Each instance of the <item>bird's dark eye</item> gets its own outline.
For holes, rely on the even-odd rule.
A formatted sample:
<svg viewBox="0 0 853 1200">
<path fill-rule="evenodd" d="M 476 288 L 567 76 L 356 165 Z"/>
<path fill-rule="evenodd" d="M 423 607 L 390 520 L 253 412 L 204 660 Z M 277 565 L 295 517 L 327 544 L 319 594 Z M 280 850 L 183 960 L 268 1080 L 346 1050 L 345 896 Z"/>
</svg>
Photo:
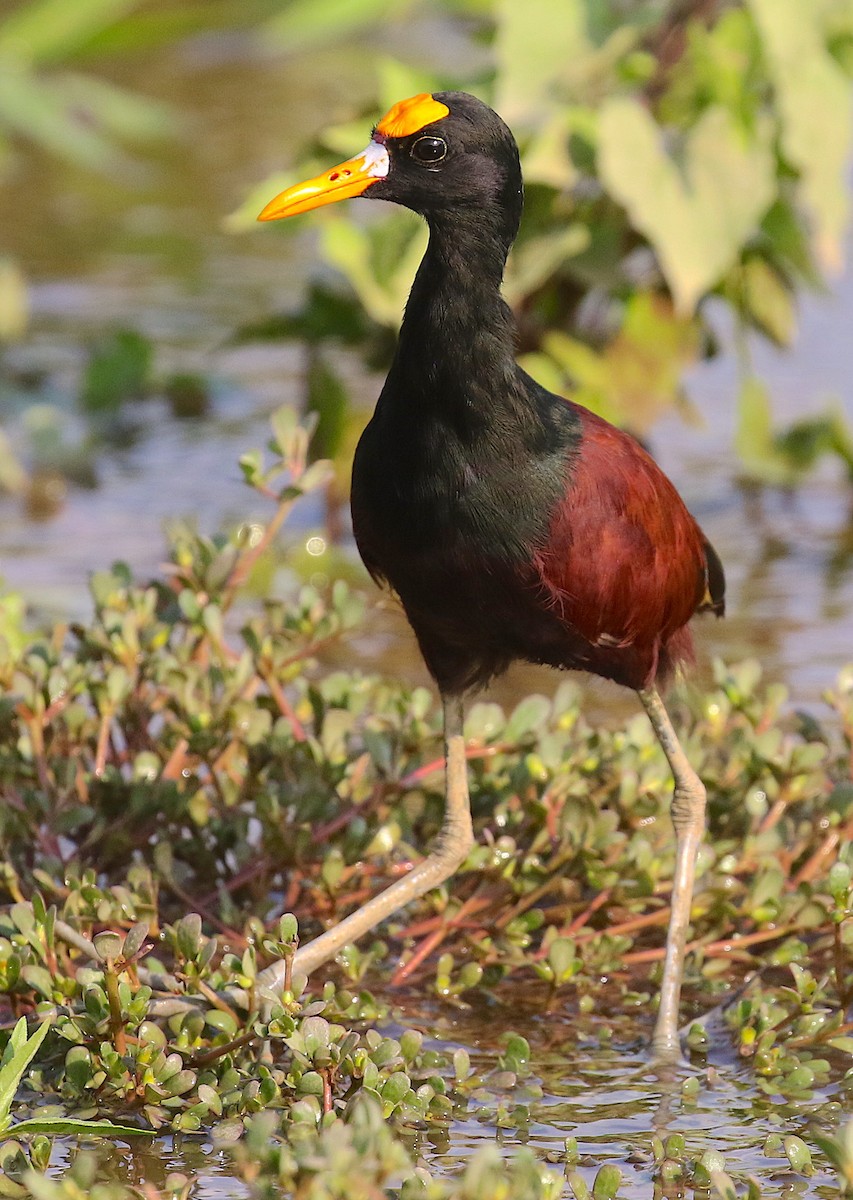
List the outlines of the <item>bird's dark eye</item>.
<svg viewBox="0 0 853 1200">
<path fill-rule="evenodd" d="M 442 138 L 431 136 L 425 136 L 418 139 L 411 148 L 411 155 L 417 161 L 424 164 L 434 164 L 443 160 L 447 153 L 447 144 Z"/>
</svg>

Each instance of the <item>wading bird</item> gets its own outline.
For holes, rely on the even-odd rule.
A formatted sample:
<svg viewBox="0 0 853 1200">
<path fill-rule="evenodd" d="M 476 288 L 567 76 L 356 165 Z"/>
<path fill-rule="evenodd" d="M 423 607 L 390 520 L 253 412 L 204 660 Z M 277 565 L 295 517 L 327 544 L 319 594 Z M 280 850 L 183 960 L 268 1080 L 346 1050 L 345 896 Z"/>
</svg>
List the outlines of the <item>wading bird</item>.
<svg viewBox="0 0 853 1200">
<path fill-rule="evenodd" d="M 464 92 L 437 92 L 400 101 L 380 121 L 363 153 L 273 198 L 258 219 L 271 221 L 354 196 L 394 201 L 424 216 L 429 228 L 429 244 L 413 284 L 390 373 L 354 457 L 351 500 L 355 541 L 372 577 L 398 594 L 444 704 L 447 812 L 433 852 L 407 875 L 298 952 L 295 967 L 309 972 L 391 913 L 452 876 L 473 844 L 463 732 L 463 699 L 519 659 L 590 672 L 636 690 L 673 771 L 676 863 L 662 987 L 652 1047 L 661 1059 L 678 1056 L 677 1017 L 697 852 L 704 828 L 705 792 L 677 740 L 658 689 L 693 651 L 687 623 L 697 611 L 724 612 L 724 576 L 719 560 L 667 477 L 635 440 L 571 401 L 543 389 L 514 362 L 514 320 L 500 293 L 504 266 L 521 219 L 523 192 L 518 150 L 510 130 L 492 109 Z"/>
</svg>

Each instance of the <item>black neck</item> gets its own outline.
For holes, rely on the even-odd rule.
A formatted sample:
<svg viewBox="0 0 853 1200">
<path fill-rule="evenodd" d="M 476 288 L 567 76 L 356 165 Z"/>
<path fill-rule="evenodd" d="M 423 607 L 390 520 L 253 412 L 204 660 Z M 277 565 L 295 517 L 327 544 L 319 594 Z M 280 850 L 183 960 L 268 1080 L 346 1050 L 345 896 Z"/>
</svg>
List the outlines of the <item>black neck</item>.
<svg viewBox="0 0 853 1200">
<path fill-rule="evenodd" d="M 416 407 L 425 415 L 440 416 L 455 426 L 476 428 L 500 402 L 510 405 L 515 394 L 514 319 L 500 292 L 505 263 L 514 232 L 482 210 L 464 209 L 448 214 L 429 215 L 430 241 L 413 285 L 400 334 L 398 350 L 389 380 L 394 379 L 394 394 L 403 397 L 412 417 Z"/>
</svg>

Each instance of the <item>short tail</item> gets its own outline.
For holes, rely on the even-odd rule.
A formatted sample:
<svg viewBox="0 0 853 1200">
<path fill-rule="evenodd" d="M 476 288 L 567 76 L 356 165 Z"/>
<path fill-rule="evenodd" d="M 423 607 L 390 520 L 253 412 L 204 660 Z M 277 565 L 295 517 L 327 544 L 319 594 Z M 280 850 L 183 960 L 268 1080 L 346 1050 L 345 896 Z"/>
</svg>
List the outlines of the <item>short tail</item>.
<svg viewBox="0 0 853 1200">
<path fill-rule="evenodd" d="M 703 537 L 703 546 L 705 558 L 705 592 L 697 608 L 698 612 L 711 611 L 719 618 L 725 615 L 725 576 L 722 564 L 715 550 L 708 540 Z"/>
</svg>

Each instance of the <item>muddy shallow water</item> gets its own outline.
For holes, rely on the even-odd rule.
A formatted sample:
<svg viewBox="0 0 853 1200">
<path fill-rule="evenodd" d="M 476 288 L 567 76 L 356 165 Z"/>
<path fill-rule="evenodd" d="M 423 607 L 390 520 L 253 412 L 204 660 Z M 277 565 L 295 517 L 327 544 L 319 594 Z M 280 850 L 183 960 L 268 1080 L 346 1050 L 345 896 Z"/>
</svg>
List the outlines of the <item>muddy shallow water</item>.
<svg viewBox="0 0 853 1200">
<path fill-rule="evenodd" d="M 300 402 L 303 358 L 297 345 L 229 345 L 234 329 L 296 303 L 311 263 L 312 235 L 306 227 L 286 234 L 263 229 L 238 237 L 223 234 L 220 222 L 252 185 L 288 159 L 288 134 L 337 117 L 324 80 L 334 70 L 338 89 L 359 88 L 358 63 L 320 56 L 303 73 L 254 53 L 239 39 L 201 42 L 178 55 L 165 53 L 127 80 L 176 104 L 192 130 L 191 141 L 165 147 L 134 190 L 116 180 L 92 180 L 51 162 L 21 156 L 16 175 L 0 196 L 3 249 L 15 255 L 31 280 L 32 321 L 26 340 L 7 355 L 14 372 L 47 375 L 37 400 L 55 407 L 69 437 L 81 436 L 72 404 L 87 341 L 109 325 L 137 328 L 156 341 L 158 373 L 196 370 L 213 377 L 213 412 L 204 421 L 176 421 L 156 398 L 136 408 L 137 435 L 130 445 L 97 453 L 98 488 L 72 488 L 57 514 L 47 521 L 28 520 L 16 498 L 0 497 L 0 569 L 8 587 L 24 592 L 38 617 L 83 616 L 88 610 L 87 575 L 121 557 L 141 576 L 156 569 L 163 556 L 165 522 L 189 516 L 207 530 L 264 515 L 238 475 L 237 456 L 267 439 L 267 415 L 284 401 Z M 759 1176 L 768 1196 L 829 1195 L 830 1177 L 817 1174 L 807 1182 L 760 1151 L 768 1133 L 798 1131 L 819 1108 L 822 1126 L 835 1124 L 834 1097 L 819 1093 L 808 1104 L 769 1103 L 746 1068 L 715 1045 L 713 1087 L 705 1075 L 696 1103 L 664 1101 L 632 1025 L 626 1018 L 610 1038 L 610 1022 L 537 1012 L 521 1021 L 515 1006 L 490 1011 L 407 1011 L 403 1020 L 431 1031 L 444 1044 L 468 1046 L 474 1060 L 494 1062 L 502 1031 L 514 1028 L 530 1040 L 541 1098 L 519 1092 L 506 1098 L 513 1120 L 495 1133 L 495 1096 L 473 1102 L 451 1128 L 412 1134 L 412 1149 L 432 1170 L 455 1170 L 474 1147 L 496 1139 L 508 1155 L 522 1142 L 560 1157 L 566 1137 L 577 1136 L 588 1181 L 604 1160 L 621 1165 L 624 1197 L 650 1196 L 652 1133 L 682 1131 L 690 1144 L 720 1151 L 731 1169 Z M 730 356 L 695 368 L 687 388 L 706 425 L 694 428 L 671 416 L 654 429 L 653 449 L 701 521 L 727 567 L 730 601 L 727 621 L 701 625 L 702 656 L 758 657 L 769 676 L 787 683 L 794 703 L 820 710 L 820 696 L 853 653 L 853 495 L 832 466 L 824 467 L 791 498 L 774 492 L 748 501 L 735 485 L 732 443 L 736 379 Z M 770 384 L 780 424 L 823 409 L 834 396 L 853 420 L 853 275 L 849 269 L 830 295 L 804 302 L 797 348 L 787 355 L 756 346 L 756 367 Z M 158 1185 L 171 1169 L 199 1175 L 194 1197 L 239 1197 L 226 1157 L 187 1137 L 145 1150 L 113 1149 L 109 1173 Z M 339 653 L 341 658 L 425 678 L 403 618 L 387 606 L 371 606 L 370 626 Z M 0 396 L 0 413 L 14 444 L 26 449 L 33 394 L 6 383 Z M 552 674 L 519 668 L 497 692 L 501 698 L 554 687 Z M 318 506 L 307 503 L 296 513 L 289 535 L 303 542 L 321 520 Z M 620 712 L 624 701 L 615 689 L 592 685 L 593 711 Z M 361 375 L 357 389 L 366 404 L 376 395 L 379 380 Z M 61 1169 L 70 1148 L 58 1144 L 56 1167 Z"/>
</svg>

